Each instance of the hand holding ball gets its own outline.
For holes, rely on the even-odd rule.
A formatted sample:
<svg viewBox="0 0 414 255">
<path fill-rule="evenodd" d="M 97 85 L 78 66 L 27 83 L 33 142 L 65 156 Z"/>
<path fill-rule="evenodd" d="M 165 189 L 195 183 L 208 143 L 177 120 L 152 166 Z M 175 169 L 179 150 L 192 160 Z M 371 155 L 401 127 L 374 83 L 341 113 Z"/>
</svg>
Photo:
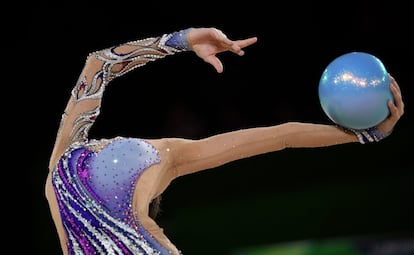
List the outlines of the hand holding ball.
<svg viewBox="0 0 414 255">
<path fill-rule="evenodd" d="M 319 97 L 321 105 L 325 113 L 331 120 L 342 127 L 360 130 L 370 128 L 375 126 L 384 120 L 389 115 L 388 100 L 393 100 L 393 96 L 389 88 L 390 80 L 388 72 L 381 61 L 376 57 L 370 54 L 362 52 L 352 52 L 343 55 L 333 60 L 326 68 L 323 72 L 319 84 Z"/>
</svg>

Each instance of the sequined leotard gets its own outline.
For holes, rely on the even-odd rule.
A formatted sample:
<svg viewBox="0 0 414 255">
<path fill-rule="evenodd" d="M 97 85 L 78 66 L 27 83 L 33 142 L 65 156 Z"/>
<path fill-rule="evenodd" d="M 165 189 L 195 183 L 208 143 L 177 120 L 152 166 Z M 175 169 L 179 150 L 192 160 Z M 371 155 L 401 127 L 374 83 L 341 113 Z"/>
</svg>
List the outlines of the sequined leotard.
<svg viewBox="0 0 414 255">
<path fill-rule="evenodd" d="M 170 254 L 168 250 L 157 242 L 142 225 L 132 210 L 132 198 L 134 189 L 141 174 L 149 167 L 161 161 L 155 147 L 141 139 L 117 137 L 113 139 L 89 140 L 87 134 L 99 113 L 100 103 L 95 107 L 77 115 L 71 126 L 70 137 L 67 142 L 67 149 L 60 158 L 52 173 L 52 182 L 60 210 L 60 214 L 67 237 L 68 254 L 86 255 L 99 254 Z M 139 66 L 171 54 L 185 50 L 176 43 L 179 32 L 158 37 L 135 41 L 92 53 L 87 58 L 101 61 L 101 69 L 92 74 L 84 70 L 72 92 L 72 99 L 75 105 L 84 100 L 91 100 L 100 99 L 108 82 Z M 62 128 L 62 124 L 67 117 L 65 112 L 62 116 L 60 132 Z M 123 49 L 122 54 L 116 51 L 121 45 Z"/>
</svg>

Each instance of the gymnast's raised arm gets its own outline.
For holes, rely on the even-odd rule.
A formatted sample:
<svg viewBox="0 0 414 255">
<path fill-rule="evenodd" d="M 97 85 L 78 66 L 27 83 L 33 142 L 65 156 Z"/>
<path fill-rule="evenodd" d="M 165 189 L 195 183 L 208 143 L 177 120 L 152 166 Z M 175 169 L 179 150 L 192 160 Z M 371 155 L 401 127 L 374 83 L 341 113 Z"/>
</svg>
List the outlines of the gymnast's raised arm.
<svg viewBox="0 0 414 255">
<path fill-rule="evenodd" d="M 212 64 L 218 73 L 223 71 L 223 66 L 216 54 L 223 51 L 231 51 L 239 55 L 244 55 L 242 48 L 256 42 L 256 37 L 238 41 L 230 41 L 220 30 L 213 28 L 191 28 L 188 29 L 156 37 L 133 41 L 123 44 L 98 51 L 92 52 L 87 58 L 83 69 L 74 88 L 72 89 L 71 96 L 63 114 L 50 161 L 49 168 L 51 170 L 56 163 L 58 157 L 64 152 L 67 147 L 76 142 L 82 142 L 88 140 L 88 132 L 100 112 L 101 100 L 105 89 L 109 82 L 115 78 L 123 75 L 136 68 L 144 65 L 148 63 L 182 51 L 192 50 L 201 58 L 206 62 Z"/>
</svg>

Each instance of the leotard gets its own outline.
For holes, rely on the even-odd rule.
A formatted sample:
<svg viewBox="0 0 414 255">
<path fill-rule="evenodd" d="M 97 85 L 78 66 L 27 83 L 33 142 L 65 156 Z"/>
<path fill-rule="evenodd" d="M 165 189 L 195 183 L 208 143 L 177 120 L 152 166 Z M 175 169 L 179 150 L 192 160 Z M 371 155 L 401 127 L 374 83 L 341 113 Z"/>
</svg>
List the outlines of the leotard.
<svg viewBox="0 0 414 255">
<path fill-rule="evenodd" d="M 52 182 L 60 211 L 61 220 L 67 237 L 68 255 L 119 254 L 125 255 L 140 254 L 171 254 L 168 250 L 156 241 L 142 225 L 138 217 L 132 210 L 133 193 L 138 180 L 142 173 L 151 166 L 160 162 L 160 158 L 156 149 L 146 141 L 136 138 L 116 137 L 112 139 L 88 139 L 88 132 L 99 113 L 100 103 L 92 107 L 84 107 L 80 113 L 75 113 L 74 120 L 70 122 L 70 132 L 69 138 L 63 138 L 67 148 L 61 156 L 52 172 Z M 111 80 L 147 63 L 184 50 L 182 42 L 182 31 L 171 34 L 130 42 L 90 54 L 87 61 L 100 61 L 102 67 L 91 73 L 87 64 L 71 94 L 74 105 L 86 100 L 96 101 L 101 99 L 104 89 Z M 62 131 L 64 124 L 70 113 L 63 113 L 58 136 Z"/>
</svg>

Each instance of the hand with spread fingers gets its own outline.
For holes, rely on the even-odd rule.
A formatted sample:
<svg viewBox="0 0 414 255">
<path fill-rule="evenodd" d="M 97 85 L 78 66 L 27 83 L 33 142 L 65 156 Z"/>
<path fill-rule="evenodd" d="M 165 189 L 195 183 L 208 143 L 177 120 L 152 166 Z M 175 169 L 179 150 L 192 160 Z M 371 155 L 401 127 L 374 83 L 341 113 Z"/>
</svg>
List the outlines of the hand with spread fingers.
<svg viewBox="0 0 414 255">
<path fill-rule="evenodd" d="M 251 37 L 246 39 L 238 40 L 230 40 L 221 30 L 214 28 L 200 28 L 198 29 L 189 29 L 187 34 L 188 42 L 192 50 L 201 58 L 206 62 L 214 66 L 214 67 L 219 73 L 223 72 L 223 66 L 221 61 L 216 55 L 219 53 L 226 51 L 230 51 L 240 56 L 244 56 L 244 48 L 253 44 L 257 42 L 257 37 Z"/>
</svg>

